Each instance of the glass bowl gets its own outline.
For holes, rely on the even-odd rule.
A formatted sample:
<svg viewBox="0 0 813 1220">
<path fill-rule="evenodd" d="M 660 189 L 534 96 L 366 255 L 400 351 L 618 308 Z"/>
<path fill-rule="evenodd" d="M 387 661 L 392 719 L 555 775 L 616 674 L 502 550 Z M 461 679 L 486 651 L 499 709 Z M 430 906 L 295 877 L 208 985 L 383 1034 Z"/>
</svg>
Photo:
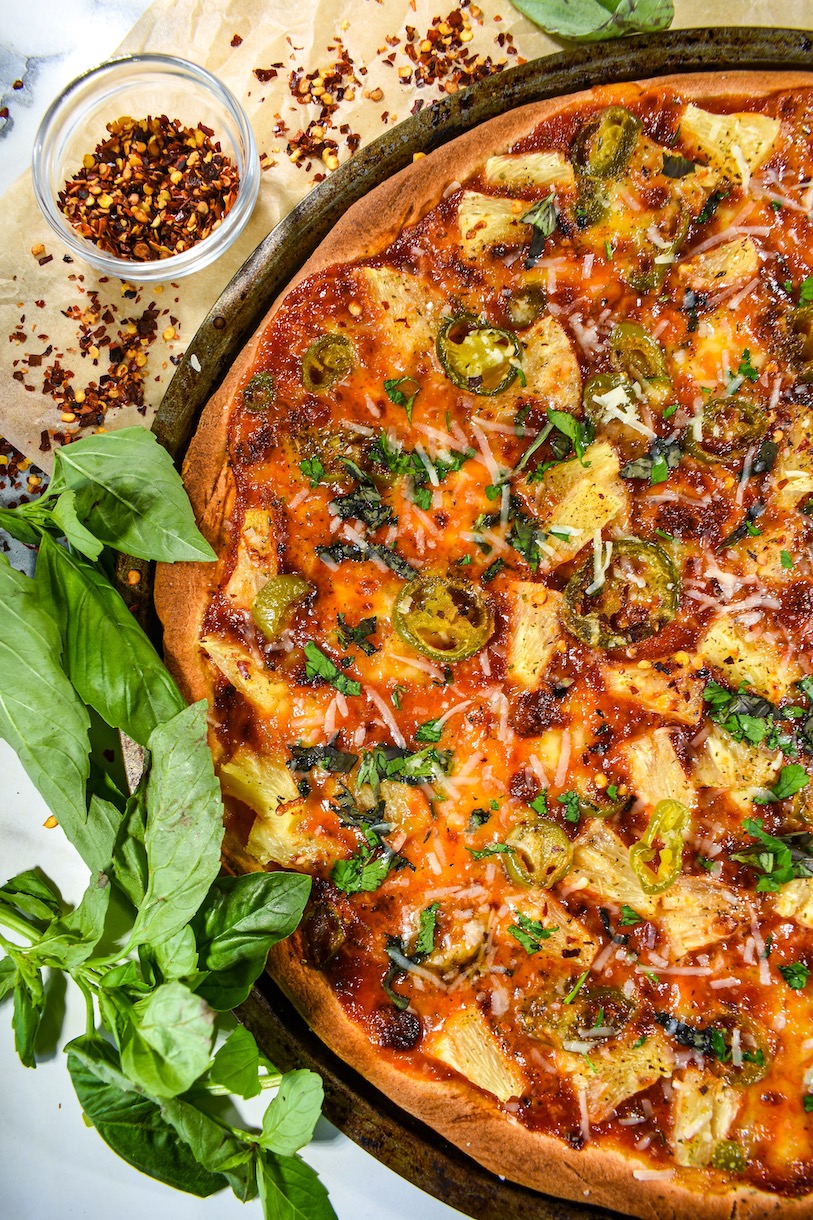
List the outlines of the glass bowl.
<svg viewBox="0 0 813 1220">
<path fill-rule="evenodd" d="M 139 282 L 167 281 L 193 273 L 211 264 L 234 242 L 250 218 L 260 187 L 260 164 L 252 130 L 244 109 L 230 91 L 208 71 L 183 59 L 160 54 L 142 54 L 114 59 L 77 77 L 53 102 L 43 118 L 35 140 L 32 163 L 33 189 L 48 223 L 70 252 L 105 274 Z M 138 120 L 163 115 L 193 129 L 200 123 L 213 131 L 212 139 L 236 166 L 240 177 L 237 196 L 221 224 L 206 237 L 185 250 L 165 258 L 141 261 L 104 252 L 90 239 L 81 235 L 57 206 L 58 195 L 98 145 L 110 137 L 105 125 L 126 115 Z"/>
</svg>

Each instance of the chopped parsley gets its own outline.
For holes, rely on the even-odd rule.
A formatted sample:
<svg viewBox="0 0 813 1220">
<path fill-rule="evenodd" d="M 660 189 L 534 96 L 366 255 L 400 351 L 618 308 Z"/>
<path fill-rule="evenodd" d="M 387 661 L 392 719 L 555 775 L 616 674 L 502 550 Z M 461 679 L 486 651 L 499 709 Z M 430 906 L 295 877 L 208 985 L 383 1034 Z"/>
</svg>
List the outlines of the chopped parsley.
<svg viewBox="0 0 813 1220">
<path fill-rule="evenodd" d="M 750 349 L 743 349 L 741 360 L 737 370 L 737 375 L 752 383 L 758 380 L 760 374 L 758 369 L 753 366 L 751 360 Z"/>
<path fill-rule="evenodd" d="M 586 447 L 592 442 L 594 435 L 594 427 L 590 421 L 581 421 L 567 412 L 557 410 L 549 407 L 547 411 L 547 418 L 557 431 L 569 438 L 573 446 L 576 456 L 582 465 L 590 465 L 583 460 Z"/>
<path fill-rule="evenodd" d="M 762 819 L 748 819 L 743 822 L 743 829 L 758 842 L 746 850 L 732 855 L 734 861 L 748 865 L 760 874 L 756 886 L 757 892 L 778 892 L 782 886 L 795 879 L 813 877 L 813 837 L 802 832 L 782 838 L 771 835 L 764 831 Z"/>
<path fill-rule="evenodd" d="M 499 573 L 505 566 L 505 561 L 498 557 L 484 570 L 481 576 L 481 582 L 484 584 L 490 583 Z"/>
<path fill-rule="evenodd" d="M 678 411 L 678 403 L 671 403 L 664 408 L 662 414 L 662 419 L 669 419 Z"/>
<path fill-rule="evenodd" d="M 417 487 L 413 490 L 412 497 L 413 502 L 423 511 L 428 511 L 432 505 L 433 493 L 429 487 Z"/>
<path fill-rule="evenodd" d="M 588 977 L 590 972 L 586 969 L 579 977 L 573 988 L 564 1000 L 564 1004 L 571 1004 L 581 989 Z"/>
<path fill-rule="evenodd" d="M 553 932 L 558 931 L 558 927 L 546 928 L 539 922 L 532 919 L 520 912 L 516 912 L 517 923 L 509 926 L 508 932 L 525 950 L 528 955 L 533 955 L 540 950 L 544 941 L 550 938 Z"/>
<path fill-rule="evenodd" d="M 540 791 L 538 795 L 528 804 L 530 808 L 541 817 L 546 817 L 548 813 L 547 792 L 547 788 Z"/>
<path fill-rule="evenodd" d="M 401 710 L 401 695 L 405 693 L 407 688 L 398 684 L 393 689 L 391 695 L 391 699 L 393 706 L 396 710 Z"/>
<path fill-rule="evenodd" d="M 578 794 L 574 791 L 568 791 L 561 794 L 556 798 L 558 803 L 564 806 L 564 816 L 566 821 L 573 823 L 578 823 L 581 817 L 580 800 Z"/>
<path fill-rule="evenodd" d="M 486 823 L 490 820 L 491 813 L 481 808 L 476 808 L 471 812 L 467 829 L 471 831 L 475 830 Z"/>
<path fill-rule="evenodd" d="M 434 942 L 439 904 L 436 900 L 427 908 L 421 911 L 419 917 L 419 930 L 415 948 L 415 954 L 428 955 L 434 948 Z"/>
<path fill-rule="evenodd" d="M 311 459 L 304 459 L 299 463 L 299 467 L 302 473 L 310 482 L 311 487 L 314 488 L 319 484 L 326 470 L 318 457 Z"/>
<path fill-rule="evenodd" d="M 306 677 L 310 679 L 318 677 L 323 679 L 343 694 L 353 696 L 361 694 L 361 683 L 348 677 L 335 664 L 313 641 L 308 641 L 304 647 L 306 662 Z"/>
<path fill-rule="evenodd" d="M 415 399 L 422 387 L 411 377 L 405 375 L 400 377 L 384 380 L 383 387 L 390 401 L 394 404 L 404 408 L 408 421 L 412 423 L 412 416 Z M 413 393 L 405 393 L 400 387 L 405 384 L 414 387 Z"/>
<path fill-rule="evenodd" d="M 514 848 L 507 844 L 499 842 L 488 844 L 482 849 L 467 848 L 472 857 L 477 860 L 500 854 L 513 854 Z"/>
<path fill-rule="evenodd" d="M 368 845 L 362 842 L 357 853 L 345 860 L 336 861 L 331 871 L 331 879 L 339 890 L 348 894 L 374 891 L 378 889 L 385 879 L 396 860 L 395 853 L 374 854 Z"/>
<path fill-rule="evenodd" d="M 643 918 L 633 909 L 628 904 L 623 904 L 621 908 L 621 912 L 619 921 L 619 925 L 624 927 L 633 926 L 644 922 Z"/>
<path fill-rule="evenodd" d="M 434 719 L 421 724 L 416 731 L 414 736 L 415 742 L 428 743 L 436 743 L 440 740 L 443 727 L 439 719 Z"/>
<path fill-rule="evenodd" d="M 670 472 L 679 465 L 682 455 L 682 451 L 677 440 L 664 440 L 656 437 L 646 454 L 627 463 L 621 470 L 622 477 L 628 479 L 648 479 L 653 486 L 666 481 Z"/>
<path fill-rule="evenodd" d="M 607 261 L 613 261 L 613 247 L 610 239 L 605 239 L 604 246 L 605 250 L 605 254 Z"/>
<path fill-rule="evenodd" d="M 377 624 L 377 619 L 375 615 L 361 620 L 357 626 L 352 626 L 348 624 L 343 613 L 338 613 L 337 618 L 338 628 L 337 632 L 339 641 L 342 647 L 347 648 L 354 644 L 368 656 L 373 655 L 378 649 L 370 642 L 368 637 L 376 632 Z"/>
<path fill-rule="evenodd" d="M 804 306 L 813 303 L 813 276 L 808 276 L 802 282 L 799 287 L 798 302 L 799 306 Z"/>
<path fill-rule="evenodd" d="M 780 551 L 780 560 L 782 568 L 786 570 L 791 570 L 794 566 L 794 559 L 788 551 L 784 549 Z"/>
<path fill-rule="evenodd" d="M 789 964 L 780 966 L 779 971 L 787 984 L 792 989 L 798 991 L 804 990 L 810 977 L 810 970 L 808 966 L 801 962 L 795 962 Z"/>
<path fill-rule="evenodd" d="M 792 707 L 779 709 L 760 696 L 747 693 L 741 689 L 733 693 L 713 681 L 708 681 L 704 691 L 704 699 L 707 704 L 711 720 L 718 724 L 737 742 L 748 741 L 752 746 L 764 743 L 771 749 L 778 749 L 794 757 L 798 752 L 798 741 L 789 728 L 783 728 L 782 721 L 798 719 L 805 716 L 804 709 Z"/>
</svg>

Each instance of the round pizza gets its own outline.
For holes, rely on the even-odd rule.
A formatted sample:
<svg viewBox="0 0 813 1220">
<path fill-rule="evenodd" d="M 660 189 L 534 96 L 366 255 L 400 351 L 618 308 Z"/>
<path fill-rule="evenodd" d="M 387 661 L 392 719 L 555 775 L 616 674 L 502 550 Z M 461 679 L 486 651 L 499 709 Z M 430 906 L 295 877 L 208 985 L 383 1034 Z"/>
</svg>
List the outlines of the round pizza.
<svg viewBox="0 0 813 1220">
<path fill-rule="evenodd" d="M 492 1171 L 539 1190 L 646 1218 L 813 1216 L 813 76 L 787 72 L 674 77 L 594 90 L 509 112 L 416 162 L 353 207 L 277 303 L 206 410 L 185 464 L 186 486 L 220 562 L 160 569 L 156 591 L 168 658 L 189 697 L 210 699 L 211 742 L 228 807 L 224 853 L 231 869 L 298 869 L 314 879 L 301 929 L 272 953 L 270 970 L 326 1044 L 391 1097 Z"/>
</svg>

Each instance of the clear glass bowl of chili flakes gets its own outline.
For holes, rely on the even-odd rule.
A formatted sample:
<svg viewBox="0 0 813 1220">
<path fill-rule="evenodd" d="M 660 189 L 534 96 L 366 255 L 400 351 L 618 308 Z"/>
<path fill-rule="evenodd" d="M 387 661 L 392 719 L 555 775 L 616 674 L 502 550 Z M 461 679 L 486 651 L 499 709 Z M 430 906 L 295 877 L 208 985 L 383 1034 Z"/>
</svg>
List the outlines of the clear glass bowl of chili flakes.
<svg viewBox="0 0 813 1220">
<path fill-rule="evenodd" d="M 244 230 L 256 202 L 261 175 L 255 140 L 245 111 L 230 91 L 208 71 L 188 61 L 166 55 L 142 54 L 112 60 L 75 79 L 50 106 L 36 136 L 32 165 L 34 190 L 47 222 L 72 253 L 104 273 L 139 282 L 167 281 L 198 271 L 218 258 Z"/>
</svg>

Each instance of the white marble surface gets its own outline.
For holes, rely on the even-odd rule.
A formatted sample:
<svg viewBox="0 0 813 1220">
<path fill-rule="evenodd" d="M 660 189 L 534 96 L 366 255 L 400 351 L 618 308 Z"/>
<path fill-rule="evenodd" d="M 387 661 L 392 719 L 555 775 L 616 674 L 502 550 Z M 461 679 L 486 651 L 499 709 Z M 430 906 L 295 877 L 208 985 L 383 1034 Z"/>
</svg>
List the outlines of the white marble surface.
<svg viewBox="0 0 813 1220">
<path fill-rule="evenodd" d="M 83 1121 L 59 1048 L 83 1030 L 83 1010 L 69 991 L 66 1021 L 57 1048 L 34 1072 L 21 1066 L 13 1048 L 10 1003 L 0 1007 L 0 1212 L 8 1220 L 39 1220 L 57 1215 L 62 1220 L 91 1220 L 111 1212 L 117 1220 L 141 1220 L 149 1214 L 165 1220 L 228 1220 L 260 1214 L 259 1203 L 250 1204 L 248 1212 L 228 1191 L 203 1201 L 178 1193 L 141 1175 L 118 1159 Z M 77 74 L 109 57 L 148 4 L 145 0 L 0 0 L 0 108 L 8 106 L 9 118 L 0 120 L 0 192 L 27 168 L 38 123 L 52 98 Z M 305 1154 L 326 1184 L 339 1220 L 453 1220 L 459 1213 L 415 1189 L 361 1150 L 324 1120 Z M 4 879 L 38 864 L 56 881 L 67 899 L 77 900 L 85 886 L 85 870 L 59 831 L 42 829 L 48 812 L 6 744 L 0 741 L 0 876 Z M 23 89 L 12 87 L 20 79 Z"/>
</svg>

